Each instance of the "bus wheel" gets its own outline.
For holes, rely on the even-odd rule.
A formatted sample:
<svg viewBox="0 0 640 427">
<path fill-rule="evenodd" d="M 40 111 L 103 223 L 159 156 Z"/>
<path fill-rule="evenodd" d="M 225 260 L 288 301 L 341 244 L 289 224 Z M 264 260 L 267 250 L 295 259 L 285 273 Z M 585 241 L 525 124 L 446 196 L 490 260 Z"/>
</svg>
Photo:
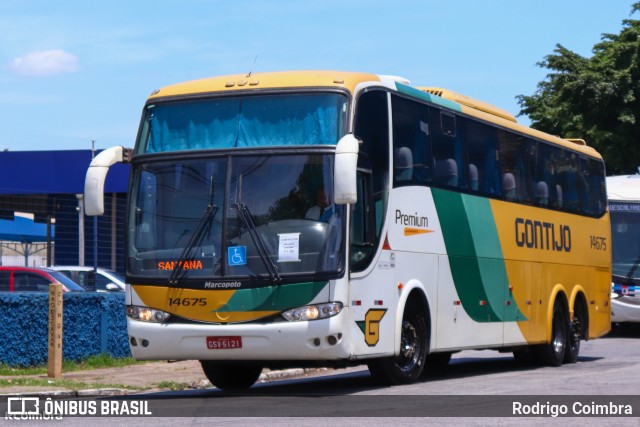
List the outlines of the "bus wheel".
<svg viewBox="0 0 640 427">
<path fill-rule="evenodd" d="M 370 371 L 375 380 L 384 384 L 392 385 L 399 384 L 409 384 L 415 382 L 420 376 L 424 368 L 428 350 L 428 332 L 427 325 L 423 311 L 415 303 L 406 308 L 403 319 L 400 343 L 400 353 L 398 356 L 371 361 L 368 365 Z"/>
<path fill-rule="evenodd" d="M 216 387 L 225 390 L 240 390 L 250 388 L 258 379 L 262 371 L 262 367 L 253 365 L 243 364 L 221 364 L 215 361 L 201 360 L 200 362 L 204 373 L 208 380 Z"/>
<path fill-rule="evenodd" d="M 565 355 L 567 344 L 567 325 L 566 316 L 561 304 L 561 303 L 556 302 L 554 306 L 552 321 L 552 332 L 550 344 L 544 344 L 537 347 L 537 353 L 538 359 L 542 364 L 550 366 L 560 366 L 563 362 Z"/>
<path fill-rule="evenodd" d="M 576 363 L 577 361 L 580 349 L 580 341 L 585 335 L 586 315 L 586 311 L 582 302 L 575 304 L 574 311 L 574 315 L 568 326 L 567 346 L 564 357 L 564 363 Z"/>
</svg>

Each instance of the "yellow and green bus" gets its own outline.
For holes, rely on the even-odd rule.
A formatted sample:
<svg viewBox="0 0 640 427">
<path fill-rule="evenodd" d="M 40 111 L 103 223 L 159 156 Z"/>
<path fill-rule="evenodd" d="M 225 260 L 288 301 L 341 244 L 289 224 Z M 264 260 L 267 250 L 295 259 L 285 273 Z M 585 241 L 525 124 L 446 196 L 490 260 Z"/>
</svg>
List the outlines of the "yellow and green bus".
<svg viewBox="0 0 640 427">
<path fill-rule="evenodd" d="M 424 373 L 447 364 L 453 353 L 467 349 L 495 349 L 554 366 L 577 361 L 581 341 L 602 336 L 610 330 L 611 247 L 604 164 L 600 155 L 581 140 L 566 140 L 521 126 L 510 113 L 445 89 L 412 86 L 400 77 L 337 71 L 301 71 L 215 77 L 168 86 L 154 92 L 145 103 L 135 148 L 114 147 L 101 152 L 90 165 L 85 185 L 85 211 L 90 215 L 102 214 L 104 177 L 115 162 L 131 162 L 126 244 L 126 300 L 131 352 L 136 359 L 200 360 L 207 378 L 220 389 L 240 389 L 252 386 L 264 368 L 367 365 L 373 376 L 387 384 L 412 383 Z"/>
</svg>

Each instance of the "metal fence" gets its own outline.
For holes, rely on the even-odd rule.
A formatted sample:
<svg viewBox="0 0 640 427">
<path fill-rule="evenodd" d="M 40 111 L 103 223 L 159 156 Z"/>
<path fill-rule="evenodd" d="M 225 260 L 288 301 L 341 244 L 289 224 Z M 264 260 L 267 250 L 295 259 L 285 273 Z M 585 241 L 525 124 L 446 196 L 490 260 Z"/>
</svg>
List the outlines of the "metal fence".
<svg viewBox="0 0 640 427">
<path fill-rule="evenodd" d="M 34 267 L 60 265 L 81 265 L 102 267 L 124 273 L 124 246 L 126 193 L 111 193 L 105 195 L 105 215 L 98 217 L 88 217 L 84 214 L 82 194 L 10 195 L 0 195 L 0 256 L 1 266 L 13 265 Z"/>
</svg>

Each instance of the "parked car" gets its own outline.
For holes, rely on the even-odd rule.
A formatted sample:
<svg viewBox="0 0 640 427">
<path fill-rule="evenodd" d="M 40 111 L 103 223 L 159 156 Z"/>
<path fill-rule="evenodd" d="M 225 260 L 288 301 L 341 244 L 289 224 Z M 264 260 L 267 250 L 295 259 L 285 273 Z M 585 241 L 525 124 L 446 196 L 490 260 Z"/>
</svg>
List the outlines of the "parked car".
<svg viewBox="0 0 640 427">
<path fill-rule="evenodd" d="M 63 292 L 78 292 L 85 291 L 84 288 L 65 275 L 57 271 L 45 268 L 26 267 L 14 266 L 5 266 L 0 268 L 0 292 L 48 292 L 51 284 L 58 283 L 63 284 Z"/>
<path fill-rule="evenodd" d="M 64 274 L 89 291 L 105 292 L 120 291 L 125 291 L 125 283 L 124 278 L 117 273 L 113 271 L 101 268 L 96 268 L 95 285 L 94 289 L 92 285 L 91 275 L 94 274 L 94 268 L 89 266 L 54 266 L 53 269 Z"/>
</svg>

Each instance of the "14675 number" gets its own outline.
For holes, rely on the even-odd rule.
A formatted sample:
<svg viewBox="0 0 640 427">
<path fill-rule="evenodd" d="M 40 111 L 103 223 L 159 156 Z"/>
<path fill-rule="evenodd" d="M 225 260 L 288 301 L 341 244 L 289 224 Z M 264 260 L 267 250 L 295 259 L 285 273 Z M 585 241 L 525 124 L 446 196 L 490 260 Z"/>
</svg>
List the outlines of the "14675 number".
<svg viewBox="0 0 640 427">
<path fill-rule="evenodd" d="M 597 250 L 601 250 L 603 251 L 607 249 L 607 244 L 606 239 L 605 237 L 595 236 L 590 236 L 591 246 L 591 248 Z"/>
<path fill-rule="evenodd" d="M 172 306 L 206 306 L 206 298 L 180 298 L 169 298 L 169 305 Z"/>
</svg>

